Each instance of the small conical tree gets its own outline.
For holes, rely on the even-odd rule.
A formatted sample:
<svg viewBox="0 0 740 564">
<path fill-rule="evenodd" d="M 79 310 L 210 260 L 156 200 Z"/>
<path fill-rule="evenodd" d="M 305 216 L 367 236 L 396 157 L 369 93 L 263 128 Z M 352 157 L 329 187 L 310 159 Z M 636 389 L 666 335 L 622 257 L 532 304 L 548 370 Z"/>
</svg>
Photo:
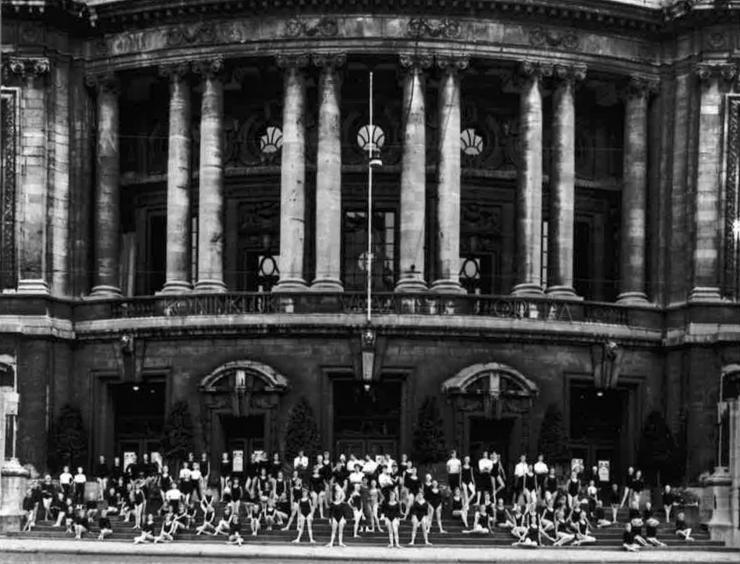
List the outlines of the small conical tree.
<svg viewBox="0 0 740 564">
<path fill-rule="evenodd" d="M 419 411 L 417 423 L 413 438 L 413 456 L 418 464 L 424 464 L 444 461 L 448 453 L 446 448 L 443 422 L 435 397 L 428 396 L 424 401 Z"/>
<path fill-rule="evenodd" d="M 311 462 L 321 449 L 321 441 L 315 417 L 312 409 L 305 397 L 301 397 L 295 405 L 291 408 L 285 433 L 285 460 L 292 464 L 293 460 L 301 449 Z"/>
<path fill-rule="evenodd" d="M 538 443 L 538 454 L 542 454 L 546 462 L 553 465 L 561 465 L 567 463 L 570 457 L 567 439 L 565 431 L 564 420 L 562 412 L 556 403 L 550 403 L 547 408 L 541 425 Z"/>
<path fill-rule="evenodd" d="M 165 422 L 163 430 L 162 446 L 164 458 L 169 462 L 171 468 L 177 468 L 181 462 L 186 459 L 188 453 L 193 451 L 194 439 L 193 423 L 188 404 L 186 401 L 180 400 L 173 405 Z"/>
<path fill-rule="evenodd" d="M 67 464 L 72 468 L 85 464 L 87 457 L 87 434 L 84 427 L 81 413 L 79 409 L 66 403 L 62 408 L 56 421 L 52 435 L 53 442 L 52 446 L 56 459 L 56 464 L 52 465 L 59 468 Z"/>
<path fill-rule="evenodd" d="M 644 474 L 647 482 L 660 487 L 662 480 L 670 481 L 678 477 L 675 471 L 681 466 L 676 464 L 678 451 L 676 443 L 669 428 L 661 413 L 653 410 L 646 419 L 638 451 L 638 463 Z"/>
</svg>

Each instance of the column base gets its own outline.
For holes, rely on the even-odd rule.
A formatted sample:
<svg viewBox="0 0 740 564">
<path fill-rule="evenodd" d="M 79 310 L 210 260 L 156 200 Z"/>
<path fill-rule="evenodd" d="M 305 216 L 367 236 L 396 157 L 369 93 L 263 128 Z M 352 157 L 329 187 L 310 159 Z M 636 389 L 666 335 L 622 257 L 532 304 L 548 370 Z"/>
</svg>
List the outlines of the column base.
<svg viewBox="0 0 740 564">
<path fill-rule="evenodd" d="M 272 290 L 272 293 L 306 292 L 308 288 L 305 280 L 297 278 L 286 278 L 279 281 Z"/>
<path fill-rule="evenodd" d="M 698 286 L 693 288 L 689 294 L 688 299 L 689 302 L 713 302 L 722 301 L 721 295 L 718 287 L 700 287 Z"/>
<path fill-rule="evenodd" d="M 213 293 L 222 293 L 226 292 L 226 285 L 222 280 L 198 280 L 194 288 L 194 292 Z"/>
<path fill-rule="evenodd" d="M 516 284 L 512 290 L 511 295 L 519 297 L 534 296 L 543 296 L 544 292 L 541 286 L 537 284 L 525 282 L 525 283 Z"/>
<path fill-rule="evenodd" d="M 117 287 L 106 285 L 99 285 L 93 287 L 90 294 L 87 298 L 96 299 L 118 298 L 122 297 L 120 289 Z"/>
<path fill-rule="evenodd" d="M 545 292 L 548 297 L 559 299 L 578 300 L 583 300 L 583 297 L 577 295 L 573 287 L 562 285 L 556 285 L 554 286 L 549 286 Z"/>
<path fill-rule="evenodd" d="M 621 304 L 630 305 L 649 304 L 646 294 L 644 292 L 634 291 L 620 293 L 617 297 L 617 302 L 615 303 Z"/>
<path fill-rule="evenodd" d="M 464 289 L 461 285 L 458 280 L 448 279 L 441 279 L 433 282 L 429 290 L 436 293 L 455 294 L 464 294 L 466 293 Z"/>
<path fill-rule="evenodd" d="M 48 285 L 44 279 L 22 279 L 18 281 L 17 290 L 17 294 L 39 294 L 46 295 L 50 294 Z"/>
<path fill-rule="evenodd" d="M 394 291 L 400 293 L 421 293 L 427 291 L 428 288 L 426 282 L 420 277 L 413 276 L 415 277 L 408 277 L 400 279 L 396 284 Z"/>
<path fill-rule="evenodd" d="M 344 289 L 341 280 L 333 278 L 315 278 L 311 285 L 311 291 L 322 292 L 343 292 Z"/>
<path fill-rule="evenodd" d="M 178 281 L 167 281 L 164 285 L 161 291 L 157 292 L 157 294 L 175 294 L 188 293 L 192 291 L 192 286 L 189 282 L 183 281 Z"/>
</svg>

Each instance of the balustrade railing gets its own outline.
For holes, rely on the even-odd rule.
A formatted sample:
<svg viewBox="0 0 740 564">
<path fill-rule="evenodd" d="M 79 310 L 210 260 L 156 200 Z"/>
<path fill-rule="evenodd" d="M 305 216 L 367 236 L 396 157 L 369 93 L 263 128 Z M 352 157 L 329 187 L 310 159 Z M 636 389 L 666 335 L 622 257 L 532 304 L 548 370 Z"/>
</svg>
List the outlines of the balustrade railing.
<svg viewBox="0 0 740 564">
<path fill-rule="evenodd" d="M 360 292 L 324 293 L 307 292 L 303 293 L 243 293 L 162 295 L 130 298 L 86 303 L 80 307 L 93 309 L 81 313 L 84 319 L 200 316 L 207 315 L 254 315 L 275 313 L 294 314 L 363 314 L 367 307 L 366 295 Z M 643 324 L 641 319 L 634 323 L 632 308 L 620 305 L 595 302 L 507 296 L 458 294 L 450 295 L 427 293 L 389 293 L 374 293 L 371 306 L 374 315 L 468 316 L 522 320 L 577 322 L 624 325 Z"/>
</svg>

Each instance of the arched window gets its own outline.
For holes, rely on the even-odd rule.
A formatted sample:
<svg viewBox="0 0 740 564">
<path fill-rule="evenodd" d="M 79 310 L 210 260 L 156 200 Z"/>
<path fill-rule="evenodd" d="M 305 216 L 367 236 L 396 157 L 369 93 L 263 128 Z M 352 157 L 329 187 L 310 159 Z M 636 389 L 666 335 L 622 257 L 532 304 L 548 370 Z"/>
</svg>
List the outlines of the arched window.
<svg viewBox="0 0 740 564">
<path fill-rule="evenodd" d="M 443 383 L 442 390 L 446 395 L 455 395 L 459 394 L 470 395 L 490 396 L 496 398 L 529 398 L 537 395 L 538 391 L 536 384 L 511 367 L 499 363 L 493 362 L 484 364 L 478 364 L 467 367 Z"/>
</svg>

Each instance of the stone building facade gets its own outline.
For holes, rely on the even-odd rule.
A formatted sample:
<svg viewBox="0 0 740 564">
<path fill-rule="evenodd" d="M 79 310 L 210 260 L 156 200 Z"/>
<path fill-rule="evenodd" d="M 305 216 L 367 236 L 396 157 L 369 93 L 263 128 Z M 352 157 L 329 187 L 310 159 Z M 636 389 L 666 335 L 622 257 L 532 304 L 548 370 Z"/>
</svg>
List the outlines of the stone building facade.
<svg viewBox="0 0 740 564">
<path fill-rule="evenodd" d="M 495 447 L 511 462 L 521 453 L 535 455 L 545 410 L 552 404 L 562 412 L 571 455 L 589 464 L 608 459 L 617 477 L 635 461 L 645 417 L 658 410 L 678 442 L 687 481 L 717 464 L 717 400 L 736 389 L 740 328 L 738 264 L 738 114 L 738 9 L 711 3 L 544 0 L 409 4 L 384 1 L 293 6 L 278 2 L 149 0 L 144 2 L 45 0 L 2 3 L 2 186 L 0 192 L 0 355 L 3 383 L 21 392 L 15 449 L 22 461 L 45 467 L 55 420 L 64 404 L 80 409 L 89 436 L 88 455 L 157 451 L 164 419 L 176 401 L 186 401 L 195 422 L 196 449 L 216 457 L 227 448 L 282 450 L 289 410 L 301 396 L 312 405 L 325 448 L 334 450 L 409 452 L 418 409 L 429 396 L 438 400 L 448 444 L 471 454 Z M 372 230 L 372 322 L 366 339 L 367 229 Z M 383 162 L 372 168 L 374 203 L 368 222 L 368 152 Z M 373 72 L 374 121 L 368 121 L 369 72 Z M 374 359 L 372 371 L 363 371 L 363 356 Z"/>
</svg>

